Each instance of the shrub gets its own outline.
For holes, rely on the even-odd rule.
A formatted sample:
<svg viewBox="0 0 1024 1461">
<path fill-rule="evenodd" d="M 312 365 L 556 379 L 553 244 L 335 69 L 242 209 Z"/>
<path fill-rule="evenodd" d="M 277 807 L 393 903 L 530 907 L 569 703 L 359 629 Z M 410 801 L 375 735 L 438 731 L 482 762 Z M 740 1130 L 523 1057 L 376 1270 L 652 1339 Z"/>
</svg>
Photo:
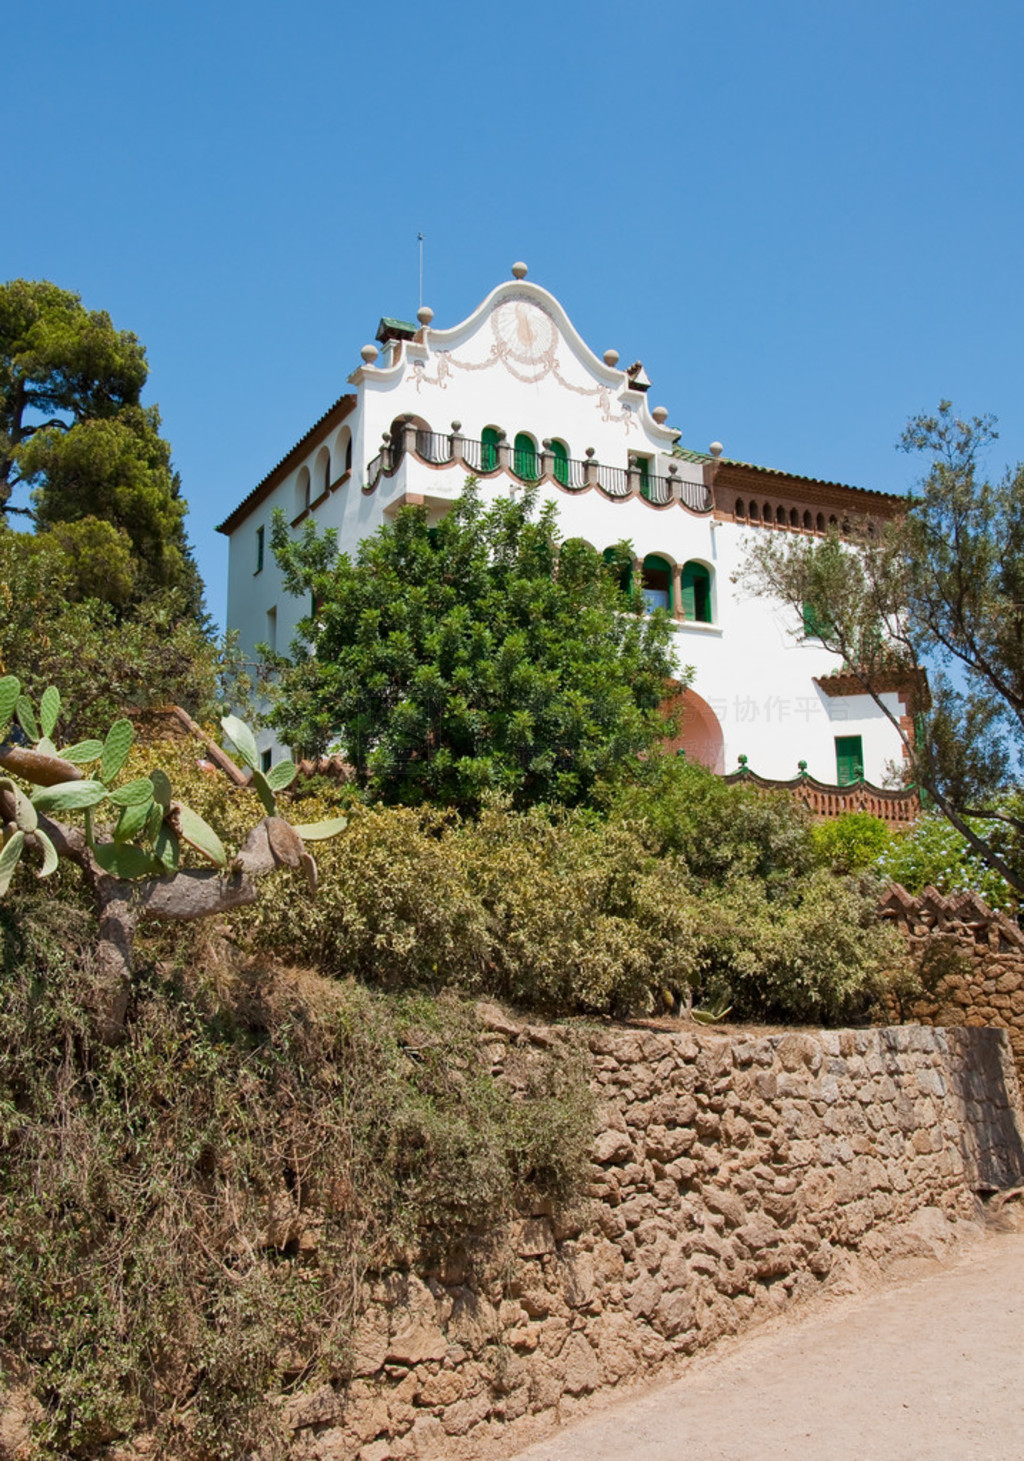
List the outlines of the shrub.
<svg viewBox="0 0 1024 1461">
<path fill-rule="evenodd" d="M 938 812 L 930 811 L 922 814 L 910 829 L 895 836 L 879 858 L 876 865 L 879 875 L 901 884 L 910 892 L 916 894 L 930 884 L 944 894 L 973 890 L 978 892 L 991 907 L 1015 912 L 1019 901 L 1016 894 L 1002 878 L 973 853 L 963 836 Z M 991 822 L 986 824 L 986 839 L 1001 847 L 1006 829 Z"/>
<path fill-rule="evenodd" d="M 824 865 L 841 874 L 860 873 L 876 866 L 891 850 L 894 836 L 882 819 L 865 812 L 852 812 L 815 824 L 812 829 L 812 838 L 818 857 Z"/>
</svg>

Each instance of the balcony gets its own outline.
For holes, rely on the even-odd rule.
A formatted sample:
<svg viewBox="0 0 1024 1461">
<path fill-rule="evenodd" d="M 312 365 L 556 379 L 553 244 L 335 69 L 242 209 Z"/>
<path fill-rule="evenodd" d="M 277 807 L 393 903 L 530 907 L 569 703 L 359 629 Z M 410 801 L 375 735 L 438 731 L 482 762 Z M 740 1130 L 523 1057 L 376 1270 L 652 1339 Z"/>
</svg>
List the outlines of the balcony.
<svg viewBox="0 0 1024 1461">
<path fill-rule="evenodd" d="M 668 465 L 668 476 L 654 475 L 632 462 L 629 466 L 612 466 L 597 462 L 591 448 L 583 460 L 559 456 L 547 445 L 532 453 L 516 452 L 504 436 L 493 442 L 468 438 L 455 428 L 449 434 L 437 433 L 410 419 L 396 429 L 367 467 L 363 491 L 371 494 L 382 479 L 394 476 L 406 456 L 434 468 L 461 466 L 467 473 L 484 478 L 502 473 L 525 483 L 547 482 L 570 494 L 595 490 L 612 501 L 642 500 L 658 510 L 678 505 L 694 515 L 707 515 L 715 504 L 710 480 L 694 481 L 681 477 L 676 462 Z"/>
</svg>

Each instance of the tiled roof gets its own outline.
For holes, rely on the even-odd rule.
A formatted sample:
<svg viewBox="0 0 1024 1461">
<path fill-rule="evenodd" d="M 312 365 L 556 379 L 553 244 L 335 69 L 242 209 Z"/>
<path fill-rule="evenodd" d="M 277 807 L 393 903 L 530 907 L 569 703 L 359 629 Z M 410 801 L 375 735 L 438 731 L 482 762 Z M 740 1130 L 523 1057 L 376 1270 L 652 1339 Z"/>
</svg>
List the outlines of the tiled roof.
<svg viewBox="0 0 1024 1461">
<path fill-rule="evenodd" d="M 852 491 L 890 500 L 901 500 L 897 494 L 837 482 L 769 467 L 723 456 L 715 457 L 708 453 L 678 446 L 673 449 L 673 456 L 695 463 L 704 464 L 715 462 L 797 482 L 811 482 L 845 491 Z"/>
<path fill-rule="evenodd" d="M 296 463 L 296 458 L 304 453 L 323 429 L 338 424 L 353 408 L 357 399 L 356 395 L 349 393 L 338 398 L 266 475 L 215 530 L 228 536 L 269 494 L 282 478 Z"/>
</svg>

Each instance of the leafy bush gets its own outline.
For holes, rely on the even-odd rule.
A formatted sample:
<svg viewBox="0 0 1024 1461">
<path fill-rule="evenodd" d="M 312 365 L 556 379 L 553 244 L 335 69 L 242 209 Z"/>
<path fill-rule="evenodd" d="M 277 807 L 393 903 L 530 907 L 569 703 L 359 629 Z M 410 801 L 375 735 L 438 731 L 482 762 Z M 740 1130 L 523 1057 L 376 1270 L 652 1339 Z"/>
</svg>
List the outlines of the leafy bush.
<svg viewBox="0 0 1024 1461">
<path fill-rule="evenodd" d="M 993 908 L 1016 911 L 1019 900 L 1008 884 L 973 852 L 962 835 L 938 812 L 930 811 L 922 814 L 910 829 L 894 837 L 877 861 L 876 867 L 880 876 L 903 885 L 911 893 L 918 893 L 928 884 L 945 894 L 971 890 L 978 892 Z M 984 823 L 984 836 L 1006 854 L 1007 830 L 997 823 Z"/>
<path fill-rule="evenodd" d="M 819 858 L 824 865 L 841 874 L 859 873 L 878 866 L 881 859 L 891 852 L 893 835 L 888 826 L 882 819 L 865 812 L 850 812 L 833 819 L 815 824 L 812 830 L 813 843 Z"/>
</svg>

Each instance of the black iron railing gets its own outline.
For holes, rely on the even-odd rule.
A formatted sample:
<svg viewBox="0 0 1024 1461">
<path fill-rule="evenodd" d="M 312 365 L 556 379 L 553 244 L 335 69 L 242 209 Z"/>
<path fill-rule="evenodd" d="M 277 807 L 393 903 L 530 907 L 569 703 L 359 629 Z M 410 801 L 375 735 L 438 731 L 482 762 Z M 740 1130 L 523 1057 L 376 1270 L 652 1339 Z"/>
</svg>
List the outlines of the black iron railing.
<svg viewBox="0 0 1024 1461">
<path fill-rule="evenodd" d="M 655 505 L 667 505 L 677 498 L 692 513 L 708 513 L 714 504 L 711 488 L 703 483 L 688 481 L 678 476 L 634 475 L 628 469 L 580 459 L 555 457 L 552 468 L 553 479 L 565 490 L 575 492 L 583 491 L 595 482 L 606 495 L 619 501 L 631 496 L 635 482 L 642 498 Z M 459 458 L 471 472 L 484 474 L 496 470 L 500 461 L 500 448 L 493 443 L 458 436 Z M 452 436 L 418 428 L 415 434 L 415 454 L 422 460 L 433 465 L 445 465 L 455 460 Z M 375 486 L 383 472 L 392 472 L 404 456 L 404 436 L 399 432 L 395 440 L 370 462 L 366 472 L 367 491 Z M 541 453 L 512 450 L 508 454 L 510 471 L 521 480 L 532 482 L 540 477 Z"/>
</svg>

